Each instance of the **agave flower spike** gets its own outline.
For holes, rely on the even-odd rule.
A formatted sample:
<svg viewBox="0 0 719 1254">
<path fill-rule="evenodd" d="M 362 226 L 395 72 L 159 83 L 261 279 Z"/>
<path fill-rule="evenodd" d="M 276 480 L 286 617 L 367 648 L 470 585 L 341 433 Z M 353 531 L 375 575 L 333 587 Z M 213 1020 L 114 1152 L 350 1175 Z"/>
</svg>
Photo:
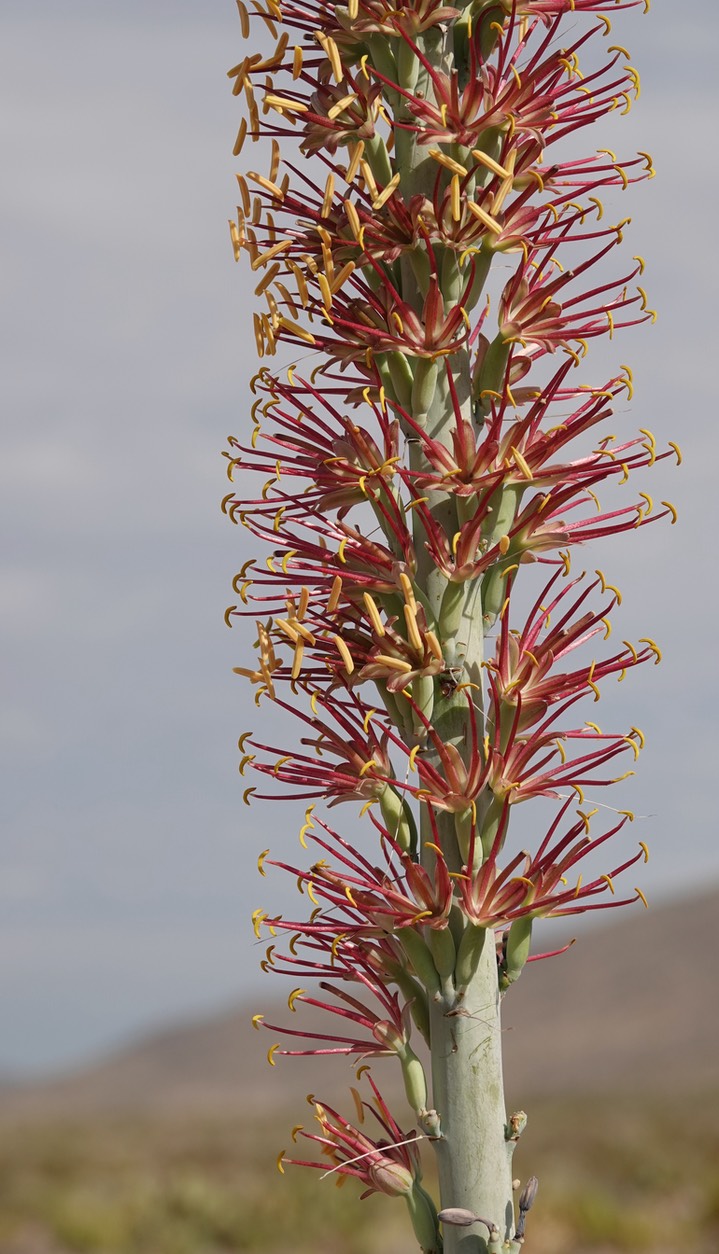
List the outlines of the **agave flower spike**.
<svg viewBox="0 0 719 1254">
<path fill-rule="evenodd" d="M 624 535 L 676 512 L 643 490 L 600 503 L 602 485 L 620 485 L 680 448 L 659 449 L 650 430 L 612 432 L 613 412 L 633 397 L 632 371 L 624 365 L 602 383 L 585 374 L 594 339 L 652 319 L 639 258 L 614 264 L 629 224 L 605 217 L 602 188 L 624 191 L 654 173 L 648 154 L 617 156 L 597 137 L 582 149 L 587 127 L 629 111 L 640 85 L 627 51 L 609 40 L 611 5 L 594 0 L 475 0 L 471 6 L 416 0 L 399 9 L 386 0 L 237 0 L 243 35 L 259 25 L 273 39 L 269 51 L 245 56 L 229 73 L 245 111 L 234 151 L 261 139 L 263 160 L 238 177 L 240 204 L 230 226 L 234 257 L 250 264 L 259 373 L 250 383 L 252 434 L 231 438 L 224 455 L 232 489 L 222 506 L 245 542 L 226 622 L 250 616 L 257 624 L 256 656 L 238 668 L 259 705 L 296 720 L 296 739 L 264 731 L 240 737 L 241 770 L 307 807 L 299 839 L 308 857 L 262 853 L 259 867 L 293 878 L 303 904 L 295 911 L 256 910 L 253 920 L 266 971 L 293 978 L 289 1024 L 264 1024 L 278 1035 L 268 1055 L 337 1053 L 400 1068 L 418 1134 L 406 1135 L 370 1080 L 379 1135 L 367 1135 L 359 1098 L 357 1125 L 318 1105 L 319 1132 L 309 1133 L 338 1179 L 353 1175 L 367 1190 L 405 1196 L 420 1247 L 430 1254 L 520 1254 L 537 1181 L 531 1176 L 514 1202 L 512 1155 L 526 1116 L 506 1113 L 503 1100 L 500 1003 L 527 964 L 568 948 L 532 952 L 532 921 L 643 901 L 640 888 L 618 894 L 614 882 L 647 854 L 623 848 L 600 874 L 606 844 L 623 842 L 629 810 L 595 834 L 584 790 L 620 782 L 644 745 L 641 730 L 605 731 L 588 717 L 607 682 L 661 656 L 652 639 L 607 645 L 619 592 L 600 571 L 590 577 L 571 570 L 578 548 L 599 536 Z M 543 797 L 555 816 L 526 842 L 514 840 L 516 805 Z M 356 803 L 359 835 L 334 831 L 318 809 Z M 436 1155 L 440 1206 L 436 1209 L 420 1184 L 420 1146 Z M 427 1046 L 428 1071 L 412 1050 L 410 1024 Z M 550 567 L 526 598 L 534 563 Z M 615 10 L 649 7 L 641 0 L 622 0 Z M 247 787 L 247 804 L 272 793 Z"/>
</svg>

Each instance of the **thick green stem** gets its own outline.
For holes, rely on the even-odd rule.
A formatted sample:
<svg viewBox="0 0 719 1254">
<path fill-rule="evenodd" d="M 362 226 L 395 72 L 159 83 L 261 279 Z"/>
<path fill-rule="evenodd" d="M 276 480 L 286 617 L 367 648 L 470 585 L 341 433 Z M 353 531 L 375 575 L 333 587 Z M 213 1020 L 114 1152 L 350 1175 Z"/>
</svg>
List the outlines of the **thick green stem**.
<svg viewBox="0 0 719 1254">
<path fill-rule="evenodd" d="M 437 1154 L 442 1208 L 463 1207 L 487 1218 L 499 1229 L 502 1242 L 511 1235 L 513 1223 L 511 1156 L 515 1144 L 507 1139 L 502 1076 L 499 975 L 493 935 L 488 933 L 482 945 L 473 934 L 463 943 L 465 929 L 474 930 L 456 905 L 455 931 L 430 935 L 428 948 L 412 943 L 414 969 L 421 980 L 429 964 L 428 994 L 432 1097 L 442 1134 L 432 1140 Z M 436 691 L 432 721 L 441 742 L 456 744 L 461 756 L 468 756 L 472 742 L 480 743 L 484 731 L 480 685 L 484 643 L 481 597 L 478 580 L 451 586 L 427 552 L 422 522 L 416 515 L 415 528 L 418 591 L 436 623 L 446 662 L 461 683 L 472 682 L 472 702 L 462 690 L 441 698 Z M 412 387 L 394 370 L 390 383 L 412 393 L 413 416 L 432 438 L 450 448 L 456 419 L 444 364 L 408 359 L 404 363 L 412 372 Z M 413 193 L 430 197 L 438 169 L 411 130 L 397 131 L 396 167 L 401 175 L 402 195 L 408 200 Z M 487 1229 L 478 1223 L 469 1228 L 445 1227 L 444 1254 L 489 1254 Z M 469 351 L 463 349 L 452 353 L 451 366 L 456 399 L 464 419 L 472 420 L 472 383 Z M 424 270 L 415 254 L 406 254 L 401 260 L 402 296 L 418 311 L 422 311 Z M 450 541 L 460 525 L 456 501 L 451 493 L 428 491 L 428 509 Z M 439 816 L 440 840 L 449 869 L 458 872 L 465 855 L 452 814 Z M 451 61 L 451 51 L 435 28 L 419 39 L 424 56 L 438 69 Z M 438 251 L 443 285 L 448 283 L 450 300 L 460 296 L 461 278 L 456 259 Z M 412 85 L 431 95 L 433 88 L 427 70 L 399 59 L 398 71 L 413 75 Z M 434 839 L 426 808 L 422 818 L 420 855 L 430 871 L 434 864 L 424 844 Z M 407 431 L 411 469 L 426 470 L 421 443 Z M 421 751 L 427 762 L 441 767 L 436 747 L 427 739 Z M 480 800 L 475 817 L 481 821 L 484 809 Z"/>
<path fill-rule="evenodd" d="M 438 1163 L 441 1207 L 463 1207 L 491 1220 L 500 1230 L 503 1240 L 509 1236 L 513 1222 L 511 1163 L 514 1142 L 507 1139 L 507 1120 L 504 1101 L 502 1066 L 499 981 L 495 948 L 491 931 L 480 950 L 458 975 L 465 983 L 461 993 L 430 1000 L 430 1022 L 432 1101 L 440 1122 L 441 1138 L 434 1142 Z M 487 1230 L 478 1224 L 468 1228 L 446 1227 L 444 1237 L 444 1254 L 488 1254 Z"/>
</svg>

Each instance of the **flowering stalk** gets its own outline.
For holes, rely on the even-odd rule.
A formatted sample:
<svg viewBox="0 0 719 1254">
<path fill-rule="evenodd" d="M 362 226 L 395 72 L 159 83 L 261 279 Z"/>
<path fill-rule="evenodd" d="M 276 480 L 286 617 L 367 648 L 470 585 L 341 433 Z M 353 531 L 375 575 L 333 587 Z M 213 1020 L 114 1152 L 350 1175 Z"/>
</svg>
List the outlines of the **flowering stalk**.
<svg viewBox="0 0 719 1254">
<path fill-rule="evenodd" d="M 372 1190 L 405 1197 L 421 1250 L 487 1254 L 520 1250 L 537 1180 L 529 1179 L 514 1209 L 511 1161 L 526 1116 L 504 1111 L 499 1003 L 532 954 L 532 922 L 644 900 L 639 888 L 617 897 L 614 880 L 648 853 L 623 843 L 631 812 L 601 805 L 616 818 L 595 831 L 595 791 L 628 776 L 645 739 L 639 729 L 606 732 L 574 708 L 599 699 L 604 683 L 661 656 L 652 639 L 605 646 L 620 593 L 602 575 L 571 574 L 572 547 L 676 515 L 645 492 L 602 508 L 597 495 L 679 449 L 658 450 L 649 430 L 619 438 L 607 430 L 617 398 L 633 392 L 628 366 L 597 387 L 580 370 L 590 339 L 654 318 L 641 285 L 642 259 L 611 266 L 628 220 L 609 224 L 597 193 L 652 177 L 651 159 L 575 151 L 578 133 L 612 110 L 628 111 L 640 83 L 597 0 L 415 0 L 399 10 L 381 0 L 255 0 L 250 10 L 237 0 L 244 37 L 257 26 L 273 45 L 245 57 L 229 74 L 246 107 L 235 147 L 264 139 L 270 169 L 238 175 L 241 204 L 230 226 L 236 257 L 248 256 L 261 309 L 253 318 L 260 370 L 253 381 L 252 437 L 229 440 L 227 471 L 261 476 L 254 498 L 226 496 L 222 509 L 265 547 L 264 560 L 250 556 L 233 582 L 239 599 L 225 617 L 252 616 L 257 622 L 257 660 L 237 670 L 298 727 L 299 739 L 284 748 L 248 732 L 240 738 L 241 772 L 255 776 L 244 797 L 284 794 L 308 804 L 300 838 L 308 861 L 259 860 L 293 875 L 312 909 L 297 919 L 256 911 L 256 933 L 271 938 L 264 967 L 304 982 L 288 998 L 317 1012 L 316 1029 L 263 1024 L 279 1036 L 268 1055 L 342 1053 L 358 1061 L 395 1057 L 417 1131 L 403 1131 L 370 1076 L 371 1103 L 356 1096 L 357 1126 L 324 1104 L 315 1107 L 320 1132 L 308 1133 L 338 1178 L 352 1174 Z M 529 850 L 511 835 L 514 807 L 537 796 L 555 801 L 554 819 Z M 348 841 L 315 810 L 354 803 L 371 828 L 371 843 Z M 420 1141 L 436 1151 L 440 1193 L 438 1208 L 421 1185 Z M 611 870 L 597 873 L 593 855 L 611 839 L 621 845 Z M 370 1109 L 382 1135 L 362 1129 Z"/>
</svg>

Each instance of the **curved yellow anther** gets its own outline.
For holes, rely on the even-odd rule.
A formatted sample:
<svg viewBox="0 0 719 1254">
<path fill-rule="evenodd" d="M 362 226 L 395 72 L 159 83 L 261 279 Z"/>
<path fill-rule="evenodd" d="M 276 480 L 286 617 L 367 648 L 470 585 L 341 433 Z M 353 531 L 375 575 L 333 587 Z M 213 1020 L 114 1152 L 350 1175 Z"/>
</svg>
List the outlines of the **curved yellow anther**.
<svg viewBox="0 0 719 1254">
<path fill-rule="evenodd" d="M 615 895 L 615 890 L 613 881 L 610 875 L 604 872 L 599 878 L 605 882 L 608 886 L 612 894 Z"/>
<path fill-rule="evenodd" d="M 290 992 L 288 999 L 288 1007 L 293 1013 L 296 1012 L 295 1003 L 296 999 L 304 994 L 306 990 L 302 988 L 297 988 Z"/>
<path fill-rule="evenodd" d="M 672 503 L 668 501 L 662 500 L 661 503 L 669 512 L 671 516 L 671 522 L 673 526 L 677 521 L 678 516 L 676 508 Z"/>
<path fill-rule="evenodd" d="M 254 1029 L 259 1031 L 261 1023 L 264 1019 L 264 1014 L 258 1013 L 252 1016 L 252 1024 Z"/>
<path fill-rule="evenodd" d="M 363 600 L 374 629 L 378 636 L 383 637 L 386 633 L 377 605 L 370 593 L 364 591 L 363 596 Z"/>
<path fill-rule="evenodd" d="M 266 872 L 264 870 L 264 862 L 266 858 L 270 851 L 269 848 L 261 852 L 258 858 L 257 865 L 259 873 L 263 876 L 266 876 Z"/>
<path fill-rule="evenodd" d="M 673 441 L 668 441 L 668 447 L 673 450 L 676 456 L 678 465 L 681 465 L 683 460 L 681 450 L 678 444 Z"/>
<path fill-rule="evenodd" d="M 353 658 L 345 642 L 341 636 L 334 634 L 332 639 L 339 653 L 345 668 L 348 674 L 352 674 L 355 668 Z"/>
<path fill-rule="evenodd" d="M 644 734 L 642 730 L 636 726 L 632 726 L 630 729 L 633 734 L 638 738 L 640 747 L 642 749 L 645 747 L 646 739 Z"/>
<path fill-rule="evenodd" d="M 635 891 L 638 897 L 642 902 L 644 906 L 648 909 L 648 902 L 645 895 L 640 888 L 635 886 Z"/>
<path fill-rule="evenodd" d="M 416 765 L 416 758 L 419 751 L 420 747 L 419 745 L 415 745 L 410 752 L 408 759 L 409 770 L 417 770 Z"/>
<path fill-rule="evenodd" d="M 585 725 L 596 732 L 600 736 L 602 735 L 601 728 L 596 723 L 586 720 Z"/>
<path fill-rule="evenodd" d="M 644 860 L 646 864 L 649 860 L 649 851 L 648 847 L 646 843 L 640 840 L 639 845 L 644 855 Z"/>
<path fill-rule="evenodd" d="M 639 638 L 641 643 L 646 643 L 655 656 L 655 665 L 662 661 L 662 654 L 660 649 L 656 643 L 652 638 L 645 637 L 643 638 Z"/>
<path fill-rule="evenodd" d="M 244 804 L 249 805 L 251 796 L 256 792 L 256 788 L 252 786 L 244 790 L 243 796 L 243 800 Z"/>
<path fill-rule="evenodd" d="M 359 778 L 363 778 L 372 768 L 378 768 L 378 763 L 373 757 L 364 763 L 359 772 Z"/>
</svg>

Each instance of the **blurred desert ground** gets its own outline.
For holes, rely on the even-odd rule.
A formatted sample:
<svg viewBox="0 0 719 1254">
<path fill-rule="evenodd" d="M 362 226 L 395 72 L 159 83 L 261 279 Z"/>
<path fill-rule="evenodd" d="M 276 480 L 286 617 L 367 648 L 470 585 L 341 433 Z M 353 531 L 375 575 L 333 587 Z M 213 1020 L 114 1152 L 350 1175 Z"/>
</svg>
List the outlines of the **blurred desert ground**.
<svg viewBox="0 0 719 1254">
<path fill-rule="evenodd" d="M 6 1084 L 0 1090 L 0 1251 L 4 1254 L 228 1254 L 235 1251 L 294 1254 L 410 1254 L 415 1248 L 400 1201 L 373 1197 L 360 1204 L 353 1181 L 339 1189 L 316 1173 L 290 1168 L 280 1177 L 273 1166 L 279 1149 L 289 1145 L 292 1124 L 313 1121 L 303 1095 L 311 1090 L 352 1116 L 343 1095 L 354 1076 L 346 1060 L 282 1060 L 270 1070 L 264 1052 L 275 1037 L 251 1030 L 249 1005 L 213 1019 L 175 1027 L 138 1042 L 82 1070 L 25 1086 Z M 505 1002 L 507 1090 L 510 1109 L 525 1108 L 531 1117 L 515 1158 L 517 1176 L 539 1175 L 540 1195 L 530 1218 L 528 1248 L 534 1254 L 609 1254 L 621 1252 L 716 1254 L 719 1247 L 719 1003 L 716 974 L 719 889 L 582 933 L 580 942 L 559 958 L 531 965 Z M 407 1130 L 391 1062 L 378 1061 L 372 1070 Z M 286 1018 L 287 1009 L 279 1004 L 266 1017 Z"/>
</svg>

